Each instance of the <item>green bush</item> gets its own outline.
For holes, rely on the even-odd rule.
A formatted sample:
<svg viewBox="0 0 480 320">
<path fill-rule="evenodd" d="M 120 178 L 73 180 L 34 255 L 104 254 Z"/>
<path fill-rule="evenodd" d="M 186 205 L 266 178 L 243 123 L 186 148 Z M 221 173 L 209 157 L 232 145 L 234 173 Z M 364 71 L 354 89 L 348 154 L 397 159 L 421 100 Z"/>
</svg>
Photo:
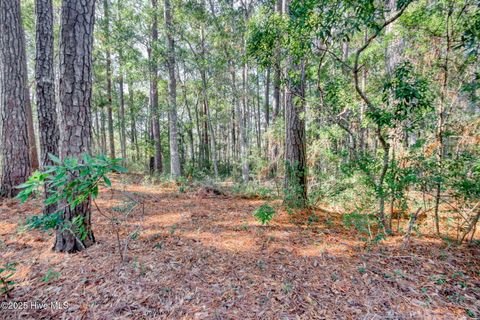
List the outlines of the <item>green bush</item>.
<svg viewBox="0 0 480 320">
<path fill-rule="evenodd" d="M 93 157 L 85 154 L 81 162 L 78 158 L 65 158 L 63 161 L 54 155 L 49 154 L 50 159 L 56 164 L 52 166 L 47 166 L 44 172 L 37 171 L 24 183 L 17 187 L 22 191 L 16 196 L 23 204 L 29 197 L 44 196 L 43 190 L 47 190 L 48 197 L 44 201 L 44 206 L 56 206 L 56 211 L 50 214 L 45 214 L 29 217 L 26 222 L 27 229 L 39 229 L 46 230 L 60 227 L 76 231 L 80 235 L 85 232 L 81 229 L 83 225 L 82 217 L 78 216 L 72 222 L 62 221 L 61 216 L 64 210 L 68 207 L 73 209 L 82 203 L 90 199 L 94 200 L 98 197 L 100 185 L 111 186 L 111 182 L 107 175 L 114 172 L 126 172 L 127 170 L 120 165 L 121 159 L 111 159 L 101 155 Z"/>
<path fill-rule="evenodd" d="M 275 213 L 275 212 L 274 208 L 267 204 L 264 204 L 254 211 L 253 215 L 261 224 L 265 225 L 269 223 L 272 219 Z"/>
</svg>

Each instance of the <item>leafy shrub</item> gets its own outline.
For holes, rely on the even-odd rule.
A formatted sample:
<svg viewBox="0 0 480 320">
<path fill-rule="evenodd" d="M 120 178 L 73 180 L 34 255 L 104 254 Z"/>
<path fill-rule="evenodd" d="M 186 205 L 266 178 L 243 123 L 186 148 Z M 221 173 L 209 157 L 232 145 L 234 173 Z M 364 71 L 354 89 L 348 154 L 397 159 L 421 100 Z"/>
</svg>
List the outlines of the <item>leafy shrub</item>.
<svg viewBox="0 0 480 320">
<path fill-rule="evenodd" d="M 259 183 L 249 183 L 247 184 L 235 184 L 232 188 L 232 193 L 237 194 L 239 197 L 247 199 L 272 199 L 276 197 L 273 189 L 269 187 L 260 185 Z"/>
<path fill-rule="evenodd" d="M 267 204 L 264 204 L 254 211 L 253 215 L 261 224 L 265 225 L 269 223 L 272 219 L 275 213 L 275 212 L 274 208 Z"/>
<path fill-rule="evenodd" d="M 111 182 L 107 175 L 114 172 L 126 172 L 127 170 L 119 165 L 122 159 L 111 159 L 101 155 L 94 157 L 85 154 L 82 161 L 76 158 L 65 158 L 63 161 L 54 155 L 49 154 L 49 158 L 56 164 L 52 166 L 48 166 L 44 172 L 37 171 L 24 183 L 17 187 L 23 190 L 16 196 L 23 203 L 30 197 L 43 196 L 42 189 L 47 189 L 48 196 L 44 201 L 45 206 L 56 205 L 56 211 L 50 214 L 44 214 L 28 218 L 26 225 L 28 229 L 39 229 L 46 230 L 59 227 L 65 228 L 71 230 L 77 234 L 86 235 L 85 230 L 82 230 L 83 225 L 82 216 L 77 216 L 72 222 L 62 221 L 61 216 L 66 207 L 70 207 L 73 209 L 79 205 L 90 199 L 94 200 L 98 197 L 99 185 L 111 186 Z"/>
<path fill-rule="evenodd" d="M 378 217 L 372 214 L 363 214 L 355 212 L 343 215 L 343 222 L 346 228 L 353 228 L 362 235 L 362 240 L 367 242 L 371 242 L 378 243 L 383 237 L 383 233 L 378 233 L 374 238 L 374 232 L 378 227 L 379 224 Z"/>
</svg>

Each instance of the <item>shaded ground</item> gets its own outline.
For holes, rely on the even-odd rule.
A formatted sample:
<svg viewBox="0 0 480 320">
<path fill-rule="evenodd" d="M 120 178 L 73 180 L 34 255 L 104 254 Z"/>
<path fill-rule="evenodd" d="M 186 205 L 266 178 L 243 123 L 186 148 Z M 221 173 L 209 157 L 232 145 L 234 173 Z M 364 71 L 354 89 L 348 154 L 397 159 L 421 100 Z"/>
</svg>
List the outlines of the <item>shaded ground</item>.
<svg viewBox="0 0 480 320">
<path fill-rule="evenodd" d="M 12 298 L 0 297 L 10 308 L 15 301 L 23 310 L 0 310 L 0 319 L 199 319 L 457 319 L 480 316 L 480 262 L 478 248 L 454 248 L 434 239 L 413 238 L 408 251 L 401 251 L 402 239 L 394 237 L 370 250 L 351 232 L 343 229 L 335 218 L 321 213 L 319 221 L 308 225 L 295 225 L 286 212 L 275 217 L 271 226 L 261 227 L 251 215 L 252 211 L 265 201 L 232 198 L 228 196 L 207 196 L 194 193 L 178 193 L 175 187 L 167 188 L 117 183 L 115 191 L 104 191 L 98 204 L 107 215 L 129 216 L 121 228 L 122 246 L 128 237 L 127 261 L 120 264 L 114 232 L 107 219 L 94 212 L 94 231 L 98 243 L 83 253 L 70 255 L 52 253 L 52 236 L 37 231 L 19 232 L 17 224 L 29 214 L 39 213 L 40 203 L 32 202 L 22 207 L 12 200 L 0 202 L 0 263 L 17 262 Z M 65 303 L 65 308 L 50 308 L 50 302 Z M 129 198 L 138 199 L 142 204 L 134 205 Z"/>
</svg>

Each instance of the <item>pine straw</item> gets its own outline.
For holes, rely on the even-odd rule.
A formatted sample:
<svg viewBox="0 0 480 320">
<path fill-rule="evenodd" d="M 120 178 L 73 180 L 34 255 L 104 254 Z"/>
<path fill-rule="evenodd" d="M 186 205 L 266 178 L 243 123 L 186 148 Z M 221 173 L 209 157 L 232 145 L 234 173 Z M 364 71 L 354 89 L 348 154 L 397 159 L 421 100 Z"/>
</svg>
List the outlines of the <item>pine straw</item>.
<svg viewBox="0 0 480 320">
<path fill-rule="evenodd" d="M 167 319 L 458 319 L 466 316 L 466 308 L 480 316 L 480 285 L 478 248 L 450 248 L 437 239 L 413 238 L 407 253 L 401 250 L 402 239 L 394 236 L 368 252 L 356 235 L 335 223 L 328 222 L 326 213 L 313 225 L 293 224 L 287 213 L 280 213 L 269 227 L 260 226 L 250 214 L 263 201 L 218 197 L 199 197 L 195 193 L 181 194 L 172 189 L 127 184 L 122 189 L 145 203 L 145 216 L 138 205 L 129 216 L 128 223 L 123 225 L 121 234 L 124 240 L 139 224 L 142 229 L 139 238 L 130 242 L 127 261 L 121 264 L 116 249 L 115 237 L 108 221 L 94 212 L 94 231 L 98 243 L 82 254 L 58 254 L 51 251 L 53 236 L 36 231 L 17 233 L 17 223 L 31 213 L 39 213 L 39 202 L 32 202 L 22 207 L 12 200 L 4 200 L 0 207 L 0 261 L 17 262 L 16 284 L 9 301 L 66 302 L 69 308 L 61 310 L 51 308 L 19 310 L 0 310 L 0 319 Z M 98 204 L 106 213 L 113 214 L 113 208 L 128 201 L 124 192 L 117 191 L 103 191 Z M 50 269 L 60 273 L 59 279 L 48 282 L 41 281 Z"/>
</svg>

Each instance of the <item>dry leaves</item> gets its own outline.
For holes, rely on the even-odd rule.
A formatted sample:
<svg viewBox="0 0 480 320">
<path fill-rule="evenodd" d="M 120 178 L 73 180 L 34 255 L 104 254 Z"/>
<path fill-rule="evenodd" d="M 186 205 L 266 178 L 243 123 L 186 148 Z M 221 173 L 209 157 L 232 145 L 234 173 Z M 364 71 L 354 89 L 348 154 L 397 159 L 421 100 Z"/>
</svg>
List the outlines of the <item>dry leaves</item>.
<svg viewBox="0 0 480 320">
<path fill-rule="evenodd" d="M 2 261 L 18 262 L 12 301 L 66 302 L 69 307 L 62 309 L 0 310 L 0 319 L 16 319 L 20 317 L 35 319 L 285 319 L 458 319 L 466 316 L 466 309 L 480 316 L 480 286 L 478 248 L 450 248 L 438 240 L 412 238 L 408 253 L 401 250 L 401 238 L 391 238 L 368 253 L 353 234 L 337 225 L 321 224 L 328 217 L 326 212 L 314 225 L 301 225 L 285 213 L 275 217 L 271 226 L 259 226 L 250 213 L 263 202 L 222 196 L 177 193 L 174 185 L 169 189 L 156 186 L 126 185 L 120 187 L 121 191 L 105 192 L 97 203 L 111 214 L 126 202 L 124 191 L 145 202 L 145 217 L 139 209 L 131 213 L 121 233 L 124 238 L 140 225 L 140 237 L 129 241 L 128 261 L 119 265 L 113 232 L 105 218 L 94 214 L 94 231 L 98 243 L 83 253 L 68 255 L 51 252 L 52 236 L 37 231 L 17 233 L 17 223 L 24 217 L 41 208 L 37 202 L 21 207 L 13 200 L 4 200 L 0 207 L 0 256 Z M 42 281 L 49 269 L 61 274 L 58 280 Z"/>
</svg>

